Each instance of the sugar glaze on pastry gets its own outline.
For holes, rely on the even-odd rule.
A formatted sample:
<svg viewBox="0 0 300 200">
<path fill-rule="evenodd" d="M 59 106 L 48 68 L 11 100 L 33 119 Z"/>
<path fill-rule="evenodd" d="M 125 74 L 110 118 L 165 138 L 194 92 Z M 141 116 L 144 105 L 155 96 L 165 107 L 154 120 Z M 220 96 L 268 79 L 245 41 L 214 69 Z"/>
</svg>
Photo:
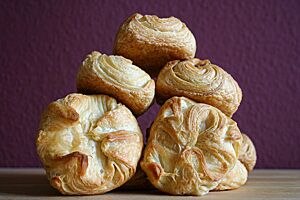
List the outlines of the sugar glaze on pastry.
<svg viewBox="0 0 300 200">
<path fill-rule="evenodd" d="M 36 142 L 37 150 L 39 156 L 44 166 L 51 185 L 63 194 L 73 195 L 92 194 L 99 194 L 104 193 L 120 186 L 132 177 L 136 170 L 137 165 L 140 158 L 143 144 L 142 133 L 135 118 L 130 111 L 123 104 L 118 104 L 115 99 L 105 95 L 93 95 L 89 96 L 78 94 L 71 94 L 63 98 L 55 101 L 48 106 L 42 115 L 40 126 Z"/>
</svg>

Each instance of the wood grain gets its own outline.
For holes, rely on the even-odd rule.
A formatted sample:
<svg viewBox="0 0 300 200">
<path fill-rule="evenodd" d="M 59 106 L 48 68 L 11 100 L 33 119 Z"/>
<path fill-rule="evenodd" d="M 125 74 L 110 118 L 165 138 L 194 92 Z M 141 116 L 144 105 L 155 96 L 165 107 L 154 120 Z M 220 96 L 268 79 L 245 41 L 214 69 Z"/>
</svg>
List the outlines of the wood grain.
<svg viewBox="0 0 300 200">
<path fill-rule="evenodd" d="M 238 199 L 300 199 L 300 170 L 256 170 L 252 173 L 251 173 L 248 181 L 246 185 L 236 190 L 220 192 L 211 192 L 207 195 L 202 197 L 172 196 L 161 193 L 157 191 L 123 191 L 115 190 L 112 192 L 107 193 L 103 195 L 87 196 L 83 197 L 79 196 L 63 196 L 61 195 L 49 185 L 43 169 L 27 169 L 17 168 L 13 169 L 9 168 L 0 168 L 0 199 L 69 199 L 78 199 L 82 198 L 87 199 L 100 199 L 109 200 L 114 199 L 123 200 L 172 199 L 180 200 L 181 199 L 186 199 L 190 200 L 195 199 L 213 200 L 224 199 L 231 199 L 229 200 Z"/>
</svg>

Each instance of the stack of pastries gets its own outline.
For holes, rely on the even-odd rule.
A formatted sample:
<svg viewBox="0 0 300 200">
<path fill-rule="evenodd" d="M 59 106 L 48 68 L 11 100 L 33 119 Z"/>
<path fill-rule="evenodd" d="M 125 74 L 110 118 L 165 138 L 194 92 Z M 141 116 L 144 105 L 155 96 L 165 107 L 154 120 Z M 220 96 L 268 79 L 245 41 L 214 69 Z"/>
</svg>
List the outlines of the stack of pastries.
<svg viewBox="0 0 300 200">
<path fill-rule="evenodd" d="M 37 150 L 51 185 L 63 194 L 70 195 L 80 195 L 101 194 L 122 186 L 126 189 L 147 189 L 155 187 L 163 192 L 175 195 L 203 195 L 211 191 L 236 189 L 245 184 L 249 173 L 253 170 L 256 162 L 256 153 L 254 145 L 248 136 L 240 132 L 237 124 L 231 117 L 237 111 L 242 99 L 242 92 L 238 84 L 229 73 L 209 61 L 194 58 L 196 50 L 196 41 L 192 33 L 184 23 L 175 17 L 162 18 L 152 15 L 133 14 L 120 27 L 116 37 L 113 50 L 114 55 L 106 55 L 95 51 L 86 56 L 77 74 L 77 93 L 70 94 L 49 104 L 42 115 L 36 142 Z M 155 100 L 162 105 L 152 125 L 145 142 L 136 118 L 146 112 Z M 157 77 L 156 82 L 152 78 Z"/>
</svg>

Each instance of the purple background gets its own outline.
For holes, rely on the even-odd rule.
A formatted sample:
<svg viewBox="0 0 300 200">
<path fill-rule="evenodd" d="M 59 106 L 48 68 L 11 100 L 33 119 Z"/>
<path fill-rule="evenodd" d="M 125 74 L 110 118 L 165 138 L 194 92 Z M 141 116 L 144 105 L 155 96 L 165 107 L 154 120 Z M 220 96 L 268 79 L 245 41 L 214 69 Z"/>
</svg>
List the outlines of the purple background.
<svg viewBox="0 0 300 200">
<path fill-rule="evenodd" d="M 161 17 L 176 16 L 186 23 L 195 35 L 197 42 L 197 58 L 208 58 L 228 71 L 238 82 L 243 91 L 243 98 L 241 106 L 233 118 L 238 122 L 240 129 L 249 135 L 253 140 L 257 148 L 258 157 L 257 168 L 300 168 L 300 122 L 299 118 L 300 86 L 300 56 L 299 33 L 300 23 L 300 1 L 272 1 L 268 0 L 260 1 L 161 1 L 86 1 L 9 1 L 0 1 L 1 46 L 1 62 L 0 85 L 1 89 L 0 142 L 0 167 L 27 167 L 40 166 L 35 149 L 34 141 L 38 126 L 40 114 L 47 104 L 72 92 L 76 92 L 75 79 L 78 68 L 85 55 L 93 50 L 98 50 L 106 54 L 111 54 L 115 34 L 119 26 L 127 17 L 136 12 L 144 14 L 155 14 Z M 160 106 L 154 105 L 149 112 L 139 118 L 143 130 L 150 125 Z"/>
</svg>

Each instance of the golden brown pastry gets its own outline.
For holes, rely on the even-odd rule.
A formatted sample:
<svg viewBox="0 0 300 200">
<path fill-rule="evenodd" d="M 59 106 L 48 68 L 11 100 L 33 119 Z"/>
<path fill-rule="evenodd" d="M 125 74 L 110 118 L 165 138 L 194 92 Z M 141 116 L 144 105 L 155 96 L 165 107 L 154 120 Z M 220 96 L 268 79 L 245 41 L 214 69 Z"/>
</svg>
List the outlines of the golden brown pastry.
<svg viewBox="0 0 300 200">
<path fill-rule="evenodd" d="M 197 103 L 184 97 L 173 97 L 167 101 L 161 108 L 151 128 L 149 138 L 141 162 L 141 166 L 152 184 L 161 191 L 176 195 L 204 195 L 217 186 L 225 175 L 232 169 L 237 161 L 238 156 L 238 152 L 242 137 L 236 123 L 216 108 L 207 104 Z"/>
<path fill-rule="evenodd" d="M 248 172 L 245 166 L 244 166 L 238 159 L 234 167 L 222 180 L 218 186 L 214 189 L 215 191 L 220 190 L 229 190 L 236 189 L 240 187 L 246 183 L 248 175 Z"/>
<path fill-rule="evenodd" d="M 79 92 L 87 94 L 106 94 L 112 96 L 132 110 L 134 114 L 139 115 L 146 111 L 153 101 L 155 92 L 155 82 L 151 79 L 149 75 L 138 67 L 133 65 L 131 61 L 121 56 L 109 56 L 95 51 L 87 56 L 80 68 L 77 77 L 77 88 Z"/>
<path fill-rule="evenodd" d="M 256 151 L 254 146 L 252 142 L 249 137 L 245 134 L 242 133 L 243 140 L 239 150 L 239 159 L 236 164 L 234 168 L 223 178 L 221 182 L 214 190 L 229 190 L 238 188 L 245 184 L 247 180 L 248 172 L 252 171 L 256 163 Z"/>
<path fill-rule="evenodd" d="M 243 140 L 240 150 L 239 159 L 245 166 L 247 168 L 248 172 L 251 172 L 253 169 L 256 163 L 257 158 L 256 153 L 255 147 L 253 143 L 249 137 L 245 134 L 242 134 Z"/>
<path fill-rule="evenodd" d="M 73 195 L 92 194 L 97 194 L 104 193 L 120 186 L 132 177 L 136 170 L 137 165 L 140 158 L 143 144 L 142 133 L 135 118 L 130 111 L 124 105 L 118 104 L 115 99 L 105 95 L 93 95 L 89 96 L 78 94 L 70 94 L 64 98 L 57 100 L 49 105 L 42 115 L 40 126 L 36 143 L 38 154 L 44 166 L 51 185 L 63 194 Z"/>
<path fill-rule="evenodd" d="M 169 61 L 179 59 L 189 59 L 195 57 L 196 43 L 194 36 L 184 23 L 174 17 L 164 18 L 160 18 L 154 15 L 142 15 L 137 13 L 129 17 L 121 26 L 116 36 L 114 47 L 114 54 L 121 55 L 132 60 L 134 64 L 144 68 L 147 71 L 158 71 Z"/>
<path fill-rule="evenodd" d="M 236 81 L 232 77 L 232 76 L 216 65 L 212 64 L 209 60 L 201 60 L 197 58 L 184 61 L 175 60 L 167 63 L 165 67 L 160 72 L 156 84 L 156 92 L 158 97 L 158 101 L 162 102 L 173 96 L 184 96 L 199 102 L 209 104 L 219 109 L 228 116 L 232 116 L 235 111 L 237 110 L 242 98 L 242 92 Z"/>
</svg>

